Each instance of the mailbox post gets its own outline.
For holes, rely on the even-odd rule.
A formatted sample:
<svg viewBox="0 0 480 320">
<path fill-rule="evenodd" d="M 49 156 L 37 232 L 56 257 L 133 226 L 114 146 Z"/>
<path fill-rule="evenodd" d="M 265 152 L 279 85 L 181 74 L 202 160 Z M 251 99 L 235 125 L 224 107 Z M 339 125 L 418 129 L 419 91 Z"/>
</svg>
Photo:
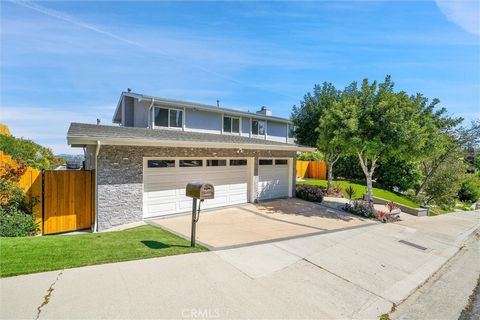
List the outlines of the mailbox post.
<svg viewBox="0 0 480 320">
<path fill-rule="evenodd" d="M 198 222 L 200 214 L 200 207 L 202 202 L 206 199 L 214 199 L 214 188 L 212 184 L 197 182 L 189 182 L 186 187 L 186 196 L 193 198 L 192 205 L 192 214 L 191 237 L 191 247 L 195 247 L 196 231 L 196 223 Z M 197 200 L 200 200 L 200 203 L 197 210 Z"/>
</svg>

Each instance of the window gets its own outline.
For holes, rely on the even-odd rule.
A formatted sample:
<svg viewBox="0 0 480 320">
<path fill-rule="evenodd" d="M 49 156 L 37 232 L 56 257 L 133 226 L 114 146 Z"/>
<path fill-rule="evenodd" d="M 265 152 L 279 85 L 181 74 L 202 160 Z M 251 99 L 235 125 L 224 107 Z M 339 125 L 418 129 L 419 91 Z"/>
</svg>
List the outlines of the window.
<svg viewBox="0 0 480 320">
<path fill-rule="evenodd" d="M 203 165 L 203 160 L 179 160 L 179 166 L 182 167 L 202 167 Z"/>
<path fill-rule="evenodd" d="M 294 138 L 295 131 L 295 127 L 294 126 L 289 124 L 288 127 L 288 138 Z"/>
<path fill-rule="evenodd" d="M 284 159 L 276 159 L 275 161 L 275 165 L 286 165 L 288 164 L 288 160 Z"/>
<path fill-rule="evenodd" d="M 170 122 L 169 126 L 171 127 L 182 128 L 183 124 L 183 111 L 181 110 L 170 109 L 169 111 L 170 113 Z"/>
<path fill-rule="evenodd" d="M 154 118 L 155 126 L 169 127 L 168 126 L 168 109 L 164 108 L 155 108 L 154 112 L 155 114 Z"/>
<path fill-rule="evenodd" d="M 165 127 L 182 128 L 183 126 L 183 112 L 182 110 L 166 108 L 154 107 L 154 122 L 155 126 Z"/>
<path fill-rule="evenodd" d="M 247 160 L 245 159 L 237 159 L 233 160 L 234 159 L 230 160 L 230 166 L 243 166 L 247 165 Z"/>
<path fill-rule="evenodd" d="M 240 120 L 241 119 L 228 116 L 224 116 L 223 121 L 223 131 L 229 133 L 239 133 L 239 126 Z"/>
<path fill-rule="evenodd" d="M 252 120 L 252 134 L 257 135 L 265 135 L 265 121 L 263 120 Z"/>
<path fill-rule="evenodd" d="M 259 165 L 273 165 L 273 160 L 269 159 L 260 159 L 259 161 Z"/>
<path fill-rule="evenodd" d="M 175 160 L 148 160 L 147 163 L 148 168 L 160 168 L 171 167 L 175 167 Z"/>
<path fill-rule="evenodd" d="M 226 166 L 227 162 L 226 160 L 207 160 L 207 166 Z"/>
</svg>

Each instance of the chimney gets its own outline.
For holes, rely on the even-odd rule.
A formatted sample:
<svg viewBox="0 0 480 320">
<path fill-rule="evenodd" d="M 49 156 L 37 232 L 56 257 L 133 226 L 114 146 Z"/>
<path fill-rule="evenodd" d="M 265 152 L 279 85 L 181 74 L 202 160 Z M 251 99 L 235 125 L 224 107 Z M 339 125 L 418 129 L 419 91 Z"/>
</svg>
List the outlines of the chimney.
<svg viewBox="0 0 480 320">
<path fill-rule="evenodd" d="M 261 114 L 267 116 L 271 116 L 272 114 L 271 110 L 269 110 L 266 106 L 262 106 L 260 110 L 255 113 Z"/>
</svg>

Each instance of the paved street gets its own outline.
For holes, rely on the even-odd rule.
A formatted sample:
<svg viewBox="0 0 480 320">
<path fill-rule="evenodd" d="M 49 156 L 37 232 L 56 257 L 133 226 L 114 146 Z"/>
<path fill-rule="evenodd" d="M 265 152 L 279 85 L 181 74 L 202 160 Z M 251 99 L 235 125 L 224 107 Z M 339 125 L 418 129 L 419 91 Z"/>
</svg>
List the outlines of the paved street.
<svg viewBox="0 0 480 320">
<path fill-rule="evenodd" d="M 367 224 L 356 228 L 304 236 L 210 252 L 94 266 L 1 279 L 1 318 L 45 319 L 114 318 L 343 318 L 373 319 L 391 310 L 393 303 L 400 304 L 452 257 L 480 225 L 480 211 L 410 219 L 394 224 Z"/>
</svg>

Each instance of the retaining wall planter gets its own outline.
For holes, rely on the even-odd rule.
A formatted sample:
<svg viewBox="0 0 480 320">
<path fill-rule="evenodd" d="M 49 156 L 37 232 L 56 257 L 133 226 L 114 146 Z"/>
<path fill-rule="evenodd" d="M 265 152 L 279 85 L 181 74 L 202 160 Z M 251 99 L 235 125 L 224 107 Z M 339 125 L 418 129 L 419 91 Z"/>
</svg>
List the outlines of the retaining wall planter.
<svg viewBox="0 0 480 320">
<path fill-rule="evenodd" d="M 394 202 L 396 206 L 398 206 L 402 212 L 417 216 L 428 216 L 428 213 L 429 209 L 427 208 L 415 208 L 407 206 Z M 373 202 L 376 204 L 386 204 L 391 201 L 373 196 Z"/>
</svg>

